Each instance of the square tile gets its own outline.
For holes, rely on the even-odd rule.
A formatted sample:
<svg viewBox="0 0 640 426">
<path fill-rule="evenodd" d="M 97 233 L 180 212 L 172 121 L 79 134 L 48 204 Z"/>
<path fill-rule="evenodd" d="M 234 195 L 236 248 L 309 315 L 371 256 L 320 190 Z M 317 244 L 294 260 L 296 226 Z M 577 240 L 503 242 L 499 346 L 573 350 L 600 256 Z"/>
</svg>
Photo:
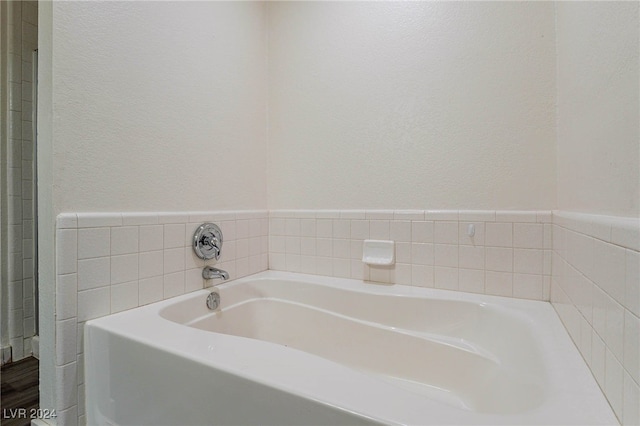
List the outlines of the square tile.
<svg viewBox="0 0 640 426">
<path fill-rule="evenodd" d="M 411 242 L 411 221 L 401 221 L 395 220 L 390 222 L 390 239 L 396 242 Z"/>
<path fill-rule="evenodd" d="M 185 290 L 185 272 L 183 271 L 167 274 L 163 277 L 163 299 L 167 299 L 173 297 L 184 294 Z"/>
<path fill-rule="evenodd" d="M 412 243 L 411 246 L 411 263 L 418 265 L 434 265 L 434 244 Z"/>
<path fill-rule="evenodd" d="M 434 276 L 435 288 L 445 289 L 450 290 L 459 290 L 458 275 L 458 268 L 443 267 L 439 266 L 434 266 Z"/>
<path fill-rule="evenodd" d="M 513 297 L 520 298 L 538 300 L 542 300 L 543 294 L 543 279 L 542 275 L 535 275 L 514 273 L 513 278 Z"/>
<path fill-rule="evenodd" d="M 412 221 L 411 225 L 412 227 L 412 243 L 428 243 L 433 242 L 434 238 L 434 223 L 431 221 Z"/>
<path fill-rule="evenodd" d="M 249 236 L 249 221 L 247 220 L 237 220 L 236 223 L 236 239 L 241 239 L 248 238 Z M 285 236 L 286 234 L 286 222 L 285 224 Z"/>
<path fill-rule="evenodd" d="M 391 269 L 386 266 L 369 266 L 369 281 L 373 282 L 386 283 L 391 283 Z"/>
<path fill-rule="evenodd" d="M 623 357 L 624 363 L 624 367 L 636 382 L 640 382 L 640 319 L 630 312 L 625 310 L 624 327 L 624 352 Z"/>
<path fill-rule="evenodd" d="M 204 288 L 204 280 L 202 276 L 202 268 L 195 268 L 186 270 L 185 275 L 185 292 L 189 292 L 197 290 Z"/>
<path fill-rule="evenodd" d="M 485 266 L 487 270 L 499 272 L 513 272 L 513 249 L 509 248 L 491 247 L 485 247 Z"/>
<path fill-rule="evenodd" d="M 243 239 L 239 239 L 235 240 L 236 246 L 236 257 L 237 259 L 241 258 L 245 258 L 249 256 L 249 240 L 245 238 Z M 286 251 L 286 238 L 288 237 L 285 237 L 285 253 Z"/>
<path fill-rule="evenodd" d="M 351 231 L 350 230 L 350 220 L 346 219 L 333 219 L 332 224 L 332 234 L 333 238 L 339 238 L 346 239 L 350 238 Z"/>
<path fill-rule="evenodd" d="M 139 278 L 147 278 L 157 276 L 162 276 L 164 273 L 164 259 L 162 250 L 155 251 L 145 252 L 139 254 L 139 272 L 138 274 Z"/>
<path fill-rule="evenodd" d="M 482 270 L 469 269 L 459 268 L 459 290 L 466 292 L 478 293 L 480 294 L 484 293 L 484 278 L 485 272 Z"/>
<path fill-rule="evenodd" d="M 163 255 L 164 260 L 163 264 L 163 268 L 164 274 L 174 273 L 180 271 L 185 271 L 185 248 L 174 248 L 172 249 L 165 249 Z"/>
<path fill-rule="evenodd" d="M 350 259 L 346 258 L 333 258 L 333 276 L 343 278 L 350 278 L 351 274 L 350 267 L 351 269 L 351 263 Z"/>
<path fill-rule="evenodd" d="M 517 248 L 523 248 L 540 249 L 544 248 L 544 225 L 539 223 L 514 223 L 513 228 L 513 246 Z"/>
<path fill-rule="evenodd" d="M 256 218 L 253 218 L 249 220 L 249 234 L 250 238 L 253 237 L 257 237 L 261 236 L 261 224 L 260 219 Z"/>
<path fill-rule="evenodd" d="M 485 290 L 486 294 L 511 297 L 513 294 L 513 274 L 508 272 L 501 272 L 485 271 Z"/>
<path fill-rule="evenodd" d="M 462 245 L 479 246 L 483 246 L 485 243 L 485 222 L 460 222 L 458 226 L 459 226 L 458 235 L 458 243 Z"/>
<path fill-rule="evenodd" d="M 111 287 L 111 313 L 115 313 L 134 308 L 138 306 L 139 298 L 139 290 L 138 281 L 133 281 L 125 283 L 116 284 Z"/>
<path fill-rule="evenodd" d="M 78 259 L 84 259 L 108 256 L 110 255 L 110 228 L 107 227 L 103 228 L 86 228 L 78 230 Z"/>
<path fill-rule="evenodd" d="M 606 348 L 604 342 L 596 332 L 594 331 L 592 335 L 591 361 L 591 370 L 599 385 L 603 391 L 605 388 L 605 354 Z"/>
<path fill-rule="evenodd" d="M 284 253 L 269 253 L 269 270 L 286 271 L 286 258 Z"/>
<path fill-rule="evenodd" d="M 543 250 L 533 249 L 513 249 L 513 271 L 518 273 L 535 274 L 543 275 L 544 261 Z"/>
<path fill-rule="evenodd" d="M 396 261 L 400 263 L 411 264 L 411 248 L 412 244 L 407 242 L 400 242 L 395 244 L 395 253 Z M 352 254 L 352 258 L 356 258 L 362 259 L 362 248 L 361 250 L 362 245 L 360 243 L 360 256 L 354 257 Z M 353 248 L 352 251 L 353 254 Z"/>
<path fill-rule="evenodd" d="M 77 331 L 77 320 L 75 317 L 66 320 L 56 321 L 56 365 L 60 366 L 76 361 L 76 351 L 77 343 L 76 345 Z"/>
<path fill-rule="evenodd" d="M 350 240 L 344 239 L 333 239 L 332 255 L 334 258 L 349 259 L 350 257 Z M 334 265 L 334 272 L 335 270 L 335 263 Z M 349 276 L 339 275 L 342 276 L 347 277 Z"/>
<path fill-rule="evenodd" d="M 283 236 L 277 236 L 275 235 L 270 237 L 269 242 L 269 250 L 270 252 L 279 253 L 285 253 L 286 251 L 286 245 L 287 237 Z"/>
<path fill-rule="evenodd" d="M 299 236 L 289 236 L 285 237 L 285 253 L 288 254 L 300 254 L 301 246 L 301 240 Z"/>
<path fill-rule="evenodd" d="M 314 219 L 301 219 L 300 222 L 300 236 L 305 237 L 315 237 L 316 235 L 316 220 Z"/>
<path fill-rule="evenodd" d="M 599 241 L 595 241 L 595 254 L 593 271 L 594 275 L 594 282 L 598 285 L 613 298 L 620 303 L 624 303 L 625 295 L 625 289 L 626 251 L 621 247 Z"/>
<path fill-rule="evenodd" d="M 185 224 L 181 223 L 182 224 L 165 224 L 163 231 L 164 247 L 165 249 L 172 248 L 186 247 L 187 243 L 185 239 Z"/>
<path fill-rule="evenodd" d="M 110 285 L 110 274 L 111 270 L 109 257 L 103 257 L 99 258 L 85 259 L 78 261 L 78 271 L 77 275 L 78 283 L 78 290 L 84 290 Z"/>
<path fill-rule="evenodd" d="M 300 241 L 300 254 L 307 256 L 315 256 L 316 252 L 316 237 L 303 237 Z"/>
<path fill-rule="evenodd" d="M 640 317 L 640 253 L 632 250 L 626 250 L 626 263 L 625 286 L 625 301 L 624 305 L 637 316 Z"/>
<path fill-rule="evenodd" d="M 434 244 L 434 265 L 437 266 L 453 267 L 456 268 L 458 267 L 458 246 L 450 244 Z"/>
<path fill-rule="evenodd" d="M 57 231 L 56 247 L 57 273 L 60 274 L 65 274 L 77 272 L 77 230 L 73 229 L 63 229 Z"/>
<path fill-rule="evenodd" d="M 300 270 L 302 273 L 311 274 L 316 274 L 316 259 L 314 255 L 301 255 L 300 258 Z"/>
<path fill-rule="evenodd" d="M 138 237 L 138 226 L 127 226 L 123 227 L 111 228 L 111 255 L 117 255 L 137 253 L 139 248 Z"/>
<path fill-rule="evenodd" d="M 56 411 L 59 412 L 71 407 L 76 406 L 78 398 L 77 391 L 77 366 L 76 361 L 63 366 L 57 366 L 55 370 L 56 378 Z"/>
<path fill-rule="evenodd" d="M 163 299 L 163 276 L 156 276 L 156 277 L 141 279 L 139 281 L 139 305 L 141 306 L 146 304 L 153 303 L 159 301 Z"/>
<path fill-rule="evenodd" d="M 316 238 L 316 252 L 317 256 L 328 257 L 332 257 L 333 245 L 332 239 L 324 238 Z"/>
<path fill-rule="evenodd" d="M 56 283 L 56 318 L 59 320 L 64 320 L 77 316 L 77 294 L 78 290 L 77 283 L 77 274 L 69 274 L 67 275 L 58 275 Z"/>
<path fill-rule="evenodd" d="M 359 240 L 369 239 L 370 233 L 370 228 L 369 230 L 370 221 L 366 220 L 351 220 L 350 229 L 351 227 L 350 235 L 351 239 L 361 239 Z"/>
<path fill-rule="evenodd" d="M 299 237 L 301 233 L 301 223 L 299 218 L 286 218 L 285 221 L 285 235 L 288 236 Z"/>
<path fill-rule="evenodd" d="M 411 273 L 412 267 L 410 264 L 396 263 L 394 268 L 391 272 L 391 282 L 396 284 L 403 285 L 411 285 L 412 281 Z"/>
<path fill-rule="evenodd" d="M 636 425 L 640 424 L 640 388 L 638 385 L 626 372 L 624 375 L 624 386 L 623 393 L 624 397 L 623 406 L 623 425 Z"/>
<path fill-rule="evenodd" d="M 130 254 L 118 256 L 111 256 L 111 284 L 115 284 L 133 281 L 138 279 L 138 253 L 134 254 Z"/>
<path fill-rule="evenodd" d="M 458 244 L 458 235 L 459 227 L 458 222 L 450 222 L 436 221 L 434 224 L 434 242 L 442 244 Z"/>
<path fill-rule="evenodd" d="M 429 265 L 411 264 L 411 285 L 416 286 L 434 288 L 434 267 Z"/>
<path fill-rule="evenodd" d="M 459 263 L 459 267 L 463 268 L 472 269 L 476 269 L 483 270 L 485 267 L 485 248 L 481 246 L 476 246 L 460 245 L 458 248 Z"/>
<path fill-rule="evenodd" d="M 606 344 L 609 349 L 619 361 L 623 361 L 624 341 L 623 343 L 625 329 L 624 324 L 624 308 L 610 297 L 606 297 L 606 329 L 604 337 L 603 335 Z"/>
<path fill-rule="evenodd" d="M 370 220 L 369 225 L 369 231 L 370 239 L 383 240 L 389 240 L 390 236 L 390 220 Z"/>
<path fill-rule="evenodd" d="M 101 288 L 79 291 L 78 294 L 78 321 L 86 321 L 92 319 L 101 317 L 110 314 L 110 287 L 103 287 Z"/>
<path fill-rule="evenodd" d="M 332 219 L 317 219 L 316 226 L 316 236 L 322 238 L 331 238 L 333 235 L 333 223 Z"/>
<path fill-rule="evenodd" d="M 285 256 L 285 260 L 286 270 L 292 272 L 301 272 L 300 269 L 300 264 L 301 260 L 300 259 L 300 255 L 294 254 L 286 254 Z"/>
<path fill-rule="evenodd" d="M 163 225 L 148 225 L 144 226 L 139 226 L 139 252 L 158 250 L 162 250 L 164 246 L 164 229 Z"/>
<path fill-rule="evenodd" d="M 271 235 L 280 236 L 284 236 L 285 234 L 285 219 L 283 218 L 270 218 L 269 221 L 269 234 Z"/>
<path fill-rule="evenodd" d="M 618 419 L 622 419 L 623 395 L 623 368 L 613 354 L 608 350 L 606 350 L 605 357 L 605 394 Z"/>
<path fill-rule="evenodd" d="M 494 223 L 485 223 L 485 246 L 496 247 L 512 247 L 513 243 L 513 225 L 510 223 L 503 223 L 498 222 Z"/>
</svg>

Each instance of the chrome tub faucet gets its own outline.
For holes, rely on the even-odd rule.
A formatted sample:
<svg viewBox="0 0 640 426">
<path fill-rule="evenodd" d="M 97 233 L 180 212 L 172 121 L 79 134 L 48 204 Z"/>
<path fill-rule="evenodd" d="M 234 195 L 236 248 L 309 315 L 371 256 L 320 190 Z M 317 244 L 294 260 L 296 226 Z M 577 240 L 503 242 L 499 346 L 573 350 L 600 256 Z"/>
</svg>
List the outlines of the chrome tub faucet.
<svg viewBox="0 0 640 426">
<path fill-rule="evenodd" d="M 220 269 L 209 266 L 207 266 L 203 269 L 202 273 L 202 277 L 206 280 L 214 279 L 218 279 L 226 280 L 229 278 L 229 274 L 225 271 Z"/>
</svg>

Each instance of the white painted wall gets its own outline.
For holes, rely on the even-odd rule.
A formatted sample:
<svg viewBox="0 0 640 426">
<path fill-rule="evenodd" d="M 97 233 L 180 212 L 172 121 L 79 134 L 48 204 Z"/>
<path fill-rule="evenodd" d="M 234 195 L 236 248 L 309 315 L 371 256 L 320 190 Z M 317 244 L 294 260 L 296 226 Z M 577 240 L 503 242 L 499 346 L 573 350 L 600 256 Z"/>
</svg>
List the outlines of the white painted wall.
<svg viewBox="0 0 640 426">
<path fill-rule="evenodd" d="M 251 2 L 55 2 L 39 1 L 39 19 L 38 192 L 41 360 L 40 379 L 40 408 L 56 408 L 56 394 L 67 390 L 56 388 L 56 360 L 55 218 L 60 212 L 123 211 L 169 211 L 243 209 L 266 208 L 266 36 L 264 3 Z M 67 413 L 65 417 L 77 417 L 77 413 Z"/>
<path fill-rule="evenodd" d="M 39 372 L 39 409 L 54 409 L 56 400 L 56 373 L 55 369 L 56 351 L 56 299 L 55 295 L 56 263 L 55 218 L 53 202 L 54 175 L 53 170 L 53 150 L 52 131 L 54 118 L 53 97 L 52 47 L 53 43 L 53 2 L 38 1 L 38 94 L 37 117 L 37 192 L 38 248 L 39 332 L 40 339 L 39 348 L 40 355 Z"/>
<path fill-rule="evenodd" d="M 639 217 L 640 213 L 640 145 L 639 30 L 640 26 L 638 2 L 558 2 L 557 7 L 558 107 L 558 204 L 559 209 Z"/>
<path fill-rule="evenodd" d="M 418 2 L 278 2 L 269 4 L 269 92 L 268 208 L 405 208 L 544 209 L 555 208 L 555 80 L 554 7 L 552 3 Z"/>
<path fill-rule="evenodd" d="M 53 7 L 53 136 L 54 185 L 53 192 L 55 213 L 82 211 L 139 211 L 253 209 L 266 207 L 266 37 L 264 4 L 256 2 L 56 2 Z"/>
</svg>

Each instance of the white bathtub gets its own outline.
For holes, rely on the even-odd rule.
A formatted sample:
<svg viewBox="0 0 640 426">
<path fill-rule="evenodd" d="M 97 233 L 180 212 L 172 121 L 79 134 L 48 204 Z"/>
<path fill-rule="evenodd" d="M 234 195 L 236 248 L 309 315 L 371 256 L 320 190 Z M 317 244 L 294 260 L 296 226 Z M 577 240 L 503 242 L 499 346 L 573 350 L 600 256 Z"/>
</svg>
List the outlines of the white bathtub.
<svg viewBox="0 0 640 426">
<path fill-rule="evenodd" d="M 88 322 L 85 327 L 85 379 L 87 420 L 89 424 L 137 425 L 292 424 L 510 424 L 617 424 L 616 419 L 590 373 L 549 303 L 545 303 L 401 286 L 382 286 L 358 281 L 270 271 L 218 286 L 222 308 L 216 312 L 206 309 L 205 302 L 209 289 Z"/>
</svg>

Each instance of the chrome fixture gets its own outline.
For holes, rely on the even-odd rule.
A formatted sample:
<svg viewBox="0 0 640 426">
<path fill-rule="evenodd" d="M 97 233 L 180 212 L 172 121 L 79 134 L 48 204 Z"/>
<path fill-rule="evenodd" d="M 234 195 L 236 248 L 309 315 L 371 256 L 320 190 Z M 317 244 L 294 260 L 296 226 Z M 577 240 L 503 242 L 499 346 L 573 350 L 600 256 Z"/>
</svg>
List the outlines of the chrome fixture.
<svg viewBox="0 0 640 426">
<path fill-rule="evenodd" d="M 223 240 L 222 231 L 216 224 L 210 223 L 205 223 L 198 227 L 194 234 L 193 243 L 193 247 L 196 254 L 199 258 L 206 260 L 213 259 L 218 260 L 220 256 Z"/>
<path fill-rule="evenodd" d="M 206 302 L 207 307 L 211 310 L 215 310 L 219 308 L 220 304 L 220 295 L 216 291 L 212 291 L 207 297 Z"/>
<path fill-rule="evenodd" d="M 228 272 L 210 266 L 206 266 L 203 270 L 202 273 L 202 277 L 206 280 L 219 278 L 223 280 L 228 280 L 229 276 Z"/>
</svg>

